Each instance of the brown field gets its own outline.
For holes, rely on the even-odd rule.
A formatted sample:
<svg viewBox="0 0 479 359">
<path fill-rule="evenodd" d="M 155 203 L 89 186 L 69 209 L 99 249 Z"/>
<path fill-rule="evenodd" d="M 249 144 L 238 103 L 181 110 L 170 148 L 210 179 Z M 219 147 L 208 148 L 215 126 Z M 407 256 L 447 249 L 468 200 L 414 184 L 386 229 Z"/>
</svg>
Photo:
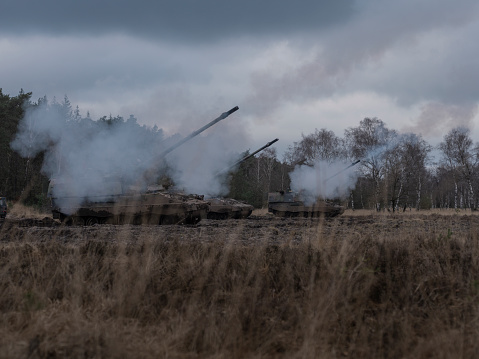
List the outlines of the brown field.
<svg viewBox="0 0 479 359">
<path fill-rule="evenodd" d="M 248 220 L 204 221 L 195 226 L 119 226 L 67 227 L 54 225 L 40 215 L 13 208 L 0 230 L 0 358 L 191 358 L 195 357 L 234 358 L 254 357 L 341 358 L 477 358 L 479 348 L 479 214 L 462 211 L 409 212 L 394 214 L 357 210 L 329 220 L 285 219 L 271 217 L 264 211 L 256 211 Z"/>
</svg>

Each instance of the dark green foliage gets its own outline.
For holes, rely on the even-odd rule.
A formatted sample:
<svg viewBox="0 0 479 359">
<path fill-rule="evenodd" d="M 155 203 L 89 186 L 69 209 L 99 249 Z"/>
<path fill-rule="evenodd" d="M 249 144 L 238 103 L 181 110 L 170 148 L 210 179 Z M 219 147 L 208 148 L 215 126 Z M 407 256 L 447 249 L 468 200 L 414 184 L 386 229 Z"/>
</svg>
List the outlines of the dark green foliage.
<svg viewBox="0 0 479 359">
<path fill-rule="evenodd" d="M 256 207 L 261 206 L 261 193 L 258 193 L 255 185 L 255 181 L 253 178 L 253 163 L 255 159 L 251 158 L 240 164 L 237 170 L 232 173 L 230 178 L 230 190 L 229 197 L 231 197 L 239 200 L 243 200 Z"/>
<path fill-rule="evenodd" d="M 12 97 L 3 93 L 0 88 L 0 149 L 1 153 L 0 160 L 0 193 L 10 199 L 15 200 L 21 199 L 27 202 L 32 201 L 35 196 L 42 192 L 42 187 L 45 179 L 40 173 L 43 157 L 41 154 L 33 158 L 22 158 L 18 153 L 11 149 L 10 145 L 16 134 L 18 125 L 27 107 L 33 105 L 30 101 L 31 93 L 26 93 L 21 90 L 17 96 Z"/>
<path fill-rule="evenodd" d="M 60 104 L 55 98 L 50 104 L 46 97 L 40 98 L 37 103 L 31 101 L 31 93 L 24 93 L 23 89 L 15 98 L 3 93 L 0 88 L 0 195 L 6 197 L 11 201 L 20 201 L 24 204 L 41 209 L 48 207 L 48 202 L 47 194 L 49 178 L 42 171 L 42 167 L 46 158 L 45 152 L 26 151 L 23 156 L 12 148 L 12 143 L 15 139 L 27 111 L 45 105 L 45 113 L 59 121 L 58 126 L 66 126 L 69 131 L 75 132 L 77 126 L 82 126 L 93 132 L 114 130 L 115 126 L 129 126 L 129 131 L 140 134 L 145 139 L 145 143 L 159 144 L 163 138 L 163 132 L 155 126 L 153 129 L 139 125 L 134 117 L 125 122 L 122 117 L 105 116 L 94 122 L 89 116 L 81 118 L 78 106 L 73 112 L 72 107 L 67 95 Z M 20 141 L 19 148 L 26 149 L 25 140 L 29 141 L 29 132 Z M 41 123 L 44 119 L 40 117 L 33 119 L 33 125 Z M 55 156 L 50 156 L 49 161 L 56 161 Z M 29 131 L 32 124 L 27 124 L 27 131 Z M 36 135 L 32 130 L 32 137 Z"/>
<path fill-rule="evenodd" d="M 229 197 L 245 201 L 257 208 L 259 208 L 267 206 L 267 192 L 288 189 L 290 181 L 287 172 L 287 165 L 280 163 L 276 158 L 276 154 L 265 151 L 257 157 L 253 157 L 241 163 L 237 169 L 231 173 L 230 182 L 230 190 Z M 248 155 L 248 152 L 245 152 L 244 157 Z"/>
</svg>

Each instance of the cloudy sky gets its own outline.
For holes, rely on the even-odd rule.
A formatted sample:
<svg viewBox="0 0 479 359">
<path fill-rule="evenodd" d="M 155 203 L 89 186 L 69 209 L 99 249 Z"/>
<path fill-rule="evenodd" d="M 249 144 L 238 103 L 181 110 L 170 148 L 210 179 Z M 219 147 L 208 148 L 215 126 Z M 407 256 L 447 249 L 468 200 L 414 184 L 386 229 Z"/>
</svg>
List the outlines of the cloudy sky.
<svg viewBox="0 0 479 359">
<path fill-rule="evenodd" d="M 33 93 L 33 100 L 46 96 L 61 101 L 66 94 L 75 108 L 77 104 L 83 117 L 88 111 L 93 119 L 109 114 L 127 117 L 133 113 L 141 124 L 156 125 L 170 134 L 178 132 L 186 135 L 235 105 L 241 108 L 232 117 L 245 149 L 255 150 L 276 137 L 280 139 L 276 146 L 280 155 L 290 145 L 316 129 L 325 128 L 342 137 L 346 128 L 357 126 L 364 117 L 379 117 L 392 129 L 421 134 L 431 143 L 439 141 L 450 128 L 460 125 L 468 126 L 478 142 L 479 60 L 479 2 L 475 0 L 404 0 L 400 1 L 360 0 L 255 1 L 185 0 L 86 0 L 82 1 L 60 0 L 29 1 L 3 0 L 0 5 L 0 86 L 4 94 L 17 95 L 20 89 Z"/>
</svg>

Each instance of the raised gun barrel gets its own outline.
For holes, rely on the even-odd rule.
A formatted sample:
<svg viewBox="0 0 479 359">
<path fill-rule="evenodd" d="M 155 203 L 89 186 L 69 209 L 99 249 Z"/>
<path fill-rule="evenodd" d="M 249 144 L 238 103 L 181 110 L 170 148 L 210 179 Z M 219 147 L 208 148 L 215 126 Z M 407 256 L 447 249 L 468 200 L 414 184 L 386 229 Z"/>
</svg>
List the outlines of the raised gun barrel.
<svg viewBox="0 0 479 359">
<path fill-rule="evenodd" d="M 239 108 L 240 107 L 236 106 L 235 107 L 226 112 L 223 113 L 218 117 L 199 129 L 193 132 L 188 136 L 171 146 L 161 153 L 158 157 L 161 158 L 165 156 L 184 143 L 198 135 L 207 129 L 220 121 L 224 119 L 239 109 Z"/>
<path fill-rule="evenodd" d="M 342 170 L 331 176 L 326 179 L 325 181 L 329 181 L 331 179 L 335 177 L 341 173 L 354 166 L 360 162 L 360 160 L 356 160 L 356 161 L 352 163 L 348 166 Z"/>
<path fill-rule="evenodd" d="M 224 112 L 218 117 L 199 129 L 193 132 L 189 135 L 176 143 L 169 147 L 158 155 L 153 158 L 149 163 L 150 164 L 146 167 L 150 169 L 149 171 L 153 170 L 154 167 L 158 165 L 165 156 L 183 144 L 201 133 L 210 127 L 222 120 L 226 118 L 231 114 L 238 110 L 240 107 L 236 106 L 228 111 Z"/>
<path fill-rule="evenodd" d="M 276 138 L 252 153 L 246 156 L 234 163 L 234 164 L 223 170 L 218 172 L 217 175 L 223 174 L 224 173 L 232 169 L 241 163 L 252 157 L 256 154 L 270 146 L 279 140 L 280 139 Z"/>
</svg>

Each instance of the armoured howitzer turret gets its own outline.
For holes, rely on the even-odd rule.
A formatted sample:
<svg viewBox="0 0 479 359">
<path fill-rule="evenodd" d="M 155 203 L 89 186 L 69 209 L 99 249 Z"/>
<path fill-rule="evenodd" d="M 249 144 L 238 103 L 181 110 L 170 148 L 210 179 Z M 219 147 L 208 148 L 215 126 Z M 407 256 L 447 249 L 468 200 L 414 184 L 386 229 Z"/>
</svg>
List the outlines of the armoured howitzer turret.
<svg viewBox="0 0 479 359">
<path fill-rule="evenodd" d="M 131 186 L 126 186 L 120 177 L 110 176 L 102 181 L 102 190 L 97 193 L 90 193 L 87 200 L 72 195 L 68 190 L 64 180 L 51 179 L 49 186 L 49 195 L 52 201 L 52 217 L 68 224 L 89 225 L 101 223 L 125 224 L 123 223 L 146 224 L 196 223 L 207 216 L 209 208 L 208 202 L 204 200 L 204 196 L 194 195 L 188 195 L 176 192 L 157 189 L 144 190 L 140 191 Z M 158 165 L 166 155 L 239 109 L 236 106 L 194 132 L 180 141 L 169 147 L 153 159 L 148 167 L 151 169 Z"/>
<path fill-rule="evenodd" d="M 268 193 L 268 212 L 280 217 L 334 217 L 343 213 L 345 210 L 344 206 L 336 204 L 317 198 L 312 201 L 306 202 L 301 192 L 281 191 Z M 361 162 L 357 160 L 342 170 L 327 178 L 325 182 L 329 181 L 341 173 Z"/>
<path fill-rule="evenodd" d="M 207 200 L 209 204 L 209 210 L 207 216 L 208 219 L 233 219 L 247 218 L 252 212 L 254 208 L 253 206 L 243 201 L 236 200 L 231 198 L 208 198 Z M 217 175 L 221 175 L 237 167 L 242 163 L 273 144 L 279 140 L 276 138 L 252 153 L 237 161 L 226 169 L 218 173 Z"/>
</svg>

